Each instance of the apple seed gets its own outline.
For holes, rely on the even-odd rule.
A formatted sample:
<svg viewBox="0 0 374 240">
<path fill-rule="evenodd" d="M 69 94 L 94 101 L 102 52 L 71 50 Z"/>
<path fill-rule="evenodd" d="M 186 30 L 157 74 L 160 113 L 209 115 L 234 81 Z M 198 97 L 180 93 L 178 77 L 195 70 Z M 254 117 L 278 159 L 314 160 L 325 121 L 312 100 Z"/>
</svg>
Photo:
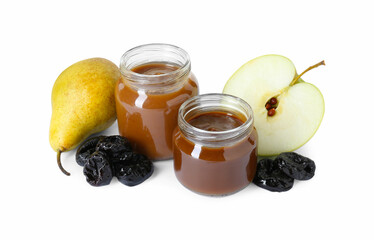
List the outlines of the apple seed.
<svg viewBox="0 0 374 240">
<path fill-rule="evenodd" d="M 270 103 L 266 103 L 265 108 L 268 110 L 272 108 L 271 104 Z"/>
<path fill-rule="evenodd" d="M 277 99 L 274 97 L 273 96 L 270 100 L 270 104 L 272 105 L 276 105 L 277 103 Z"/>
<path fill-rule="evenodd" d="M 272 109 L 268 110 L 268 116 L 274 116 L 276 112 L 275 109 L 276 108 L 270 108 Z"/>
</svg>

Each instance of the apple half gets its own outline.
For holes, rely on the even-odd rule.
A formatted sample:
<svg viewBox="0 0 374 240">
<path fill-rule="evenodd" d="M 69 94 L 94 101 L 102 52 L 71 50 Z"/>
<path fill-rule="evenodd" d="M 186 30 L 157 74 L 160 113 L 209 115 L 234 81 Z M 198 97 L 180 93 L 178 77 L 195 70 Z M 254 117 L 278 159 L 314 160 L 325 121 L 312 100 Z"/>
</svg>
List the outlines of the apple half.
<svg viewBox="0 0 374 240">
<path fill-rule="evenodd" d="M 324 113 L 325 106 L 323 97 L 319 89 L 312 84 L 303 81 L 300 77 L 307 71 L 324 63 L 323 61 L 309 68 L 299 76 L 296 71 L 294 64 L 287 58 L 279 55 L 266 55 L 254 59 L 246 63 L 235 72 L 227 82 L 222 93 L 230 94 L 241 98 L 248 102 L 254 113 L 254 125 L 258 133 L 258 154 L 262 156 L 272 156 L 285 152 L 294 151 L 309 141 L 318 129 L 322 121 Z M 269 114 L 268 104 L 271 98 L 275 98 L 277 103 L 273 107 L 275 112 Z"/>
</svg>

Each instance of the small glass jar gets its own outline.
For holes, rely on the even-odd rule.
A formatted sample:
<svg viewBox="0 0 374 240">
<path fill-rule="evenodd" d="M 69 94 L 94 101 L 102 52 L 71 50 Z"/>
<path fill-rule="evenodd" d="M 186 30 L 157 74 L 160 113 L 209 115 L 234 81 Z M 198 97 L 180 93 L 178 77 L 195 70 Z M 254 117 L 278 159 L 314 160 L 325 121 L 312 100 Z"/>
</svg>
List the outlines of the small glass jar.
<svg viewBox="0 0 374 240">
<path fill-rule="evenodd" d="M 238 191 L 246 187 L 252 180 L 256 172 L 257 158 L 257 132 L 253 125 L 253 113 L 251 108 L 244 100 L 230 95 L 222 94 L 206 94 L 194 97 L 183 103 L 179 110 L 178 121 L 178 127 L 175 131 L 173 139 L 174 145 L 173 151 L 174 159 L 174 168 L 176 176 L 181 183 L 189 189 L 195 192 L 208 195 L 227 195 Z M 240 119 L 242 124 L 240 126 L 222 131 L 210 130 L 198 128 L 190 124 L 192 119 L 204 115 L 217 114 L 217 113 L 225 115 L 230 118 Z M 209 127 L 210 122 L 200 123 Z"/>
<path fill-rule="evenodd" d="M 134 150 L 143 154 L 153 160 L 172 159 L 172 137 L 173 131 L 177 125 L 178 110 L 182 103 L 188 99 L 198 94 L 198 84 L 196 79 L 191 72 L 191 64 L 189 56 L 183 49 L 169 44 L 148 44 L 136 47 L 128 51 L 122 56 L 120 64 L 120 70 L 122 74 L 122 78 L 118 81 L 115 91 L 116 108 L 119 132 L 123 136 L 127 137 L 133 145 Z"/>
</svg>

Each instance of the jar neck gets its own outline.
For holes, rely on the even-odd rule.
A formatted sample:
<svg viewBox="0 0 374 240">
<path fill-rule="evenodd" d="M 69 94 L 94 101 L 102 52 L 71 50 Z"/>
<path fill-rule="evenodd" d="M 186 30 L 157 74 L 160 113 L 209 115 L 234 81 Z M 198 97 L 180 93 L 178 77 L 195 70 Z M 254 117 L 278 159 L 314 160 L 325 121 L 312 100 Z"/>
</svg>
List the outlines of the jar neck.
<svg viewBox="0 0 374 240">
<path fill-rule="evenodd" d="M 203 95 L 199 95 L 188 100 L 181 105 L 178 115 L 178 125 L 181 132 L 190 140 L 205 146 L 216 147 L 229 146 L 234 144 L 246 137 L 253 131 L 253 112 L 250 106 L 243 100 L 237 97 L 225 94 L 205 94 Z M 187 122 L 195 116 L 210 112 L 223 112 L 244 120 L 243 124 L 235 128 L 223 131 L 210 131 L 197 128 Z"/>
<path fill-rule="evenodd" d="M 172 91 L 179 88 L 189 77 L 191 69 L 191 64 L 189 56 L 186 51 L 178 47 L 168 44 L 146 44 L 131 49 L 122 55 L 120 65 L 120 70 L 125 81 L 133 87 L 147 91 L 158 92 L 165 92 Z M 167 73 L 156 75 L 151 75 L 143 74 L 132 71 L 133 68 L 146 64 L 163 64 L 177 66 L 176 70 Z"/>
</svg>

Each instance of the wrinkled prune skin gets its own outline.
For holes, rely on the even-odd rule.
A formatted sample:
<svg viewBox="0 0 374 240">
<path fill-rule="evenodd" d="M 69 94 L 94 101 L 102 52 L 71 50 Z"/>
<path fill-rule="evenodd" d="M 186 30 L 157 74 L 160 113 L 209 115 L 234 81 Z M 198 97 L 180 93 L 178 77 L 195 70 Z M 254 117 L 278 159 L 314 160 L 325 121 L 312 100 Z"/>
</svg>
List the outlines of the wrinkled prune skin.
<svg viewBox="0 0 374 240">
<path fill-rule="evenodd" d="M 273 192 L 282 192 L 290 190 L 293 187 L 294 179 L 288 176 L 279 169 L 272 159 L 263 159 L 258 162 L 257 167 L 256 174 L 253 180 L 253 183 L 258 186 Z"/>
<path fill-rule="evenodd" d="M 124 162 L 124 161 L 131 162 L 136 162 L 145 160 L 149 160 L 148 159 L 145 155 L 137 153 L 130 151 L 129 152 L 125 152 L 121 157 L 117 158 L 113 158 L 112 161 L 113 163 Z"/>
<path fill-rule="evenodd" d="M 139 184 L 143 182 L 151 176 L 154 170 L 153 163 L 149 160 L 148 160 L 146 156 L 132 152 L 127 152 L 122 158 L 118 159 L 115 163 L 115 174 L 119 181 L 123 184 L 129 186 L 134 186 Z"/>
<path fill-rule="evenodd" d="M 84 166 L 84 164 L 85 164 L 92 153 L 95 152 L 96 146 L 97 144 L 100 140 L 105 138 L 105 136 L 96 136 L 98 137 L 94 137 L 90 138 L 83 142 L 77 150 L 76 153 L 76 161 L 80 166 Z"/>
<path fill-rule="evenodd" d="M 308 158 L 294 152 L 284 152 L 286 153 L 281 153 L 274 161 L 278 168 L 282 171 L 287 175 L 297 180 L 308 180 L 312 178 L 314 176 L 316 167 L 314 161 Z"/>
<path fill-rule="evenodd" d="M 83 170 L 85 176 L 88 183 L 93 186 L 101 186 L 108 185 L 111 181 L 113 177 L 112 170 L 112 169 L 105 153 L 98 151 L 96 151 L 90 156 L 88 160 L 85 164 Z"/>
<path fill-rule="evenodd" d="M 132 148 L 130 143 L 127 138 L 123 137 L 119 135 L 112 135 L 114 136 L 109 136 L 102 139 L 97 143 L 96 150 L 97 151 L 105 152 L 108 156 L 110 158 L 119 158 L 123 156 L 126 152 L 131 152 Z"/>
<path fill-rule="evenodd" d="M 120 182 L 128 186 L 134 186 L 141 183 L 151 176 L 154 170 L 153 164 L 146 156 L 132 152 L 132 148 L 130 143 L 127 138 L 117 135 L 111 136 L 100 136 L 88 139 L 79 147 L 76 153 L 76 160 L 79 165 L 84 166 L 83 171 L 88 183 L 93 186 L 102 186 L 110 184 L 113 176 L 116 176 Z"/>
</svg>

